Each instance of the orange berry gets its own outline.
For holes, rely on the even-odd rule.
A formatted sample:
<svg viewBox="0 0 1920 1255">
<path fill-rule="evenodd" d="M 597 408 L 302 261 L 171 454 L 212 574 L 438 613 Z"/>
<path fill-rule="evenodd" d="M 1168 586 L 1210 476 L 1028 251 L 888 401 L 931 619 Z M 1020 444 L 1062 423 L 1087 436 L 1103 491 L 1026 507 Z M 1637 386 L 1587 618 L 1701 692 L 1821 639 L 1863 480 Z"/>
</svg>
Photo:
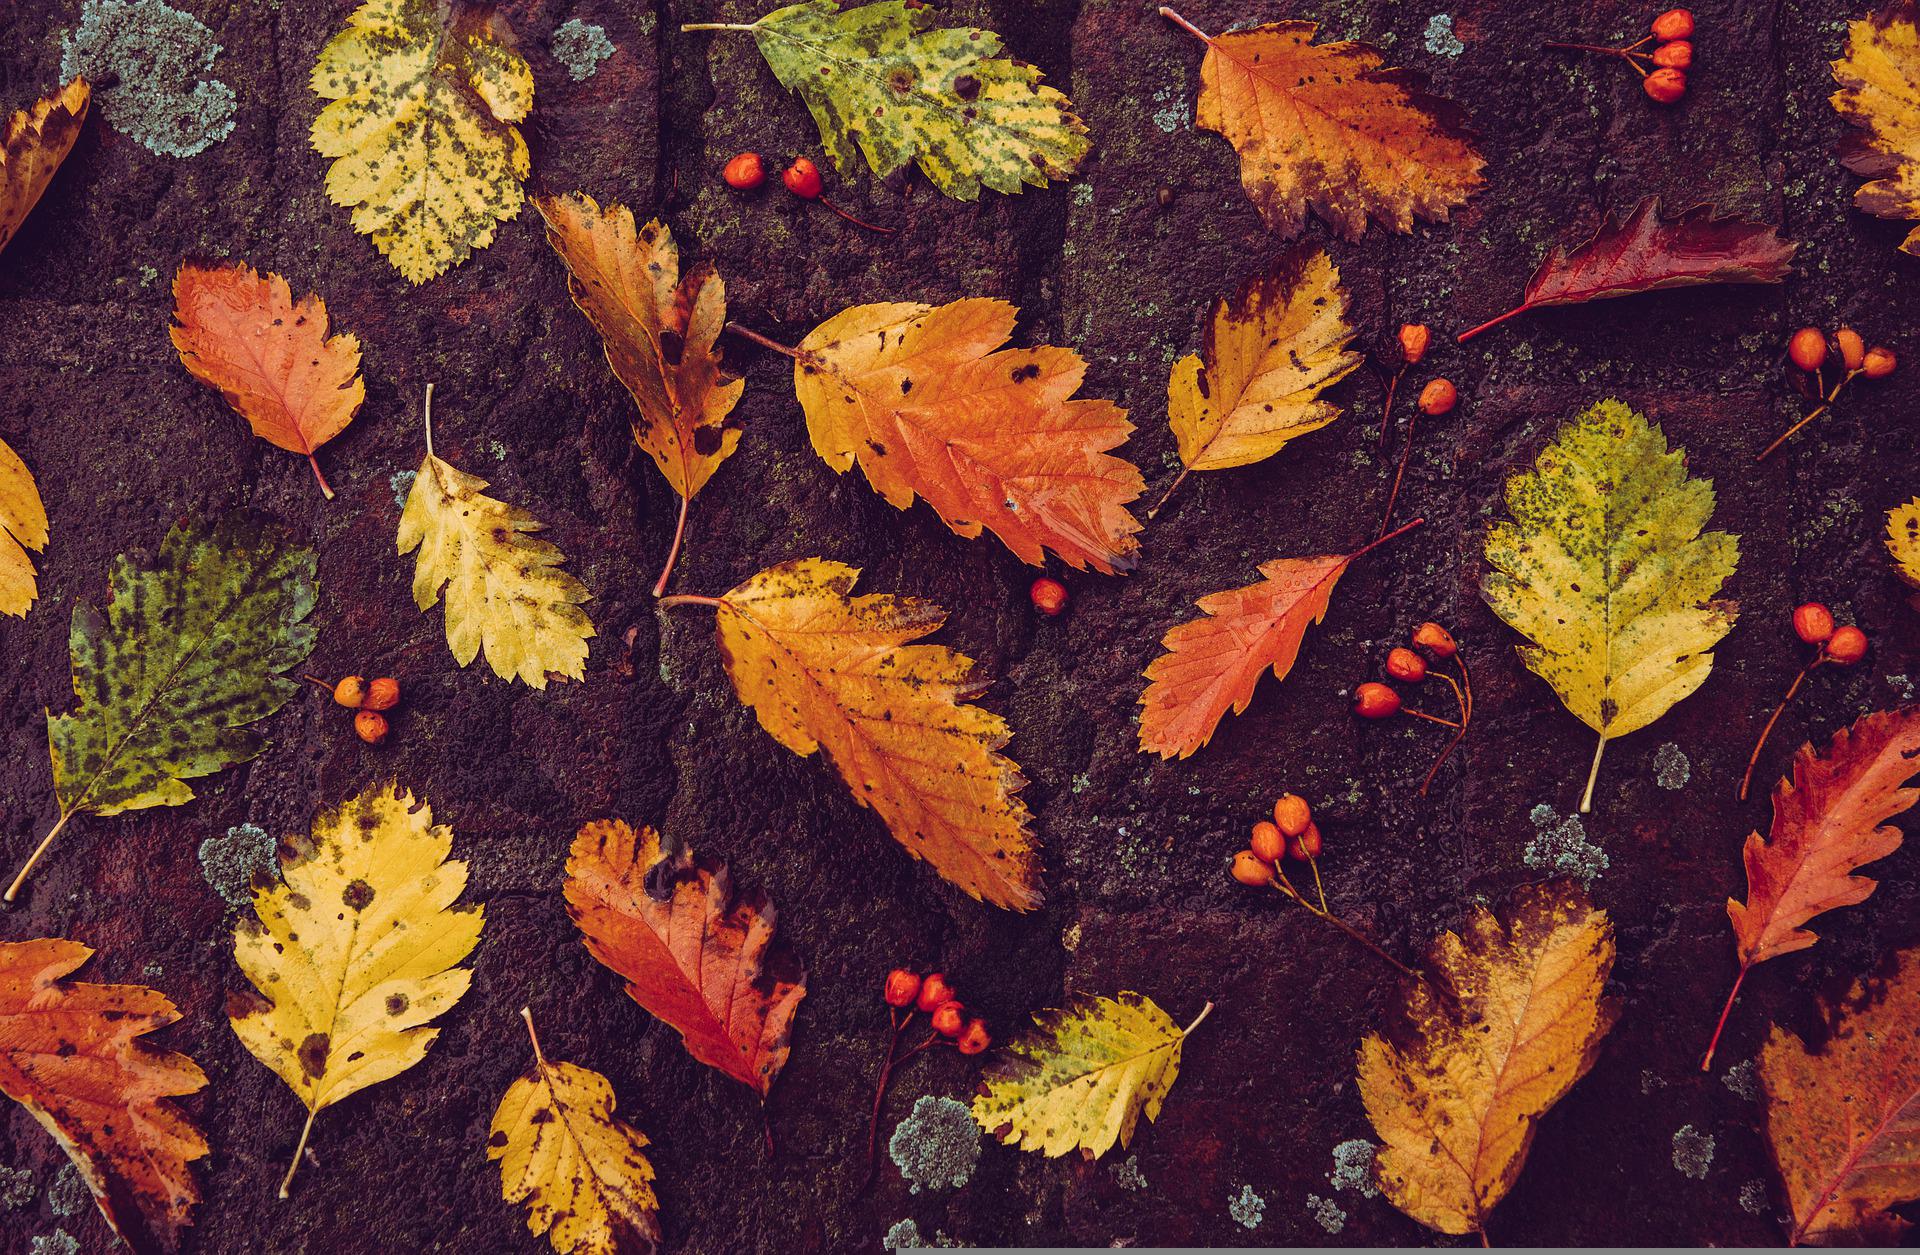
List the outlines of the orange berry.
<svg viewBox="0 0 1920 1255">
<path fill-rule="evenodd" d="M 1869 378 L 1882 378 L 1892 373 L 1896 369 L 1897 359 L 1892 351 L 1883 347 L 1875 347 L 1867 350 L 1863 359 L 1862 371 Z"/>
<path fill-rule="evenodd" d="M 1444 378 L 1437 378 L 1425 385 L 1418 398 L 1418 406 L 1422 413 L 1434 417 L 1444 415 L 1452 410 L 1457 403 L 1458 396 L 1455 384 Z"/>
<path fill-rule="evenodd" d="M 1035 609 L 1050 617 L 1059 615 L 1066 608 L 1069 598 L 1068 590 L 1060 581 L 1044 576 L 1035 579 L 1030 587 L 1030 600 Z"/>
<path fill-rule="evenodd" d="M 1233 858 L 1230 873 L 1235 880 L 1244 885 L 1255 887 L 1263 886 L 1271 883 L 1274 876 L 1272 868 L 1249 849 L 1237 852 Z"/>
<path fill-rule="evenodd" d="M 977 1018 L 968 1022 L 965 1029 L 956 1042 L 956 1046 L 960 1053 L 967 1055 L 976 1055 L 988 1049 L 992 1040 L 983 1020 Z"/>
<path fill-rule="evenodd" d="M 1860 661 L 1866 654 L 1868 647 L 1868 639 L 1863 631 L 1856 626 L 1848 625 L 1836 629 L 1824 645 L 1825 656 L 1836 663 L 1849 666 Z"/>
<path fill-rule="evenodd" d="M 1681 39 L 1658 46 L 1650 56 L 1656 66 L 1684 70 L 1690 68 L 1693 58 L 1693 45 L 1689 41 Z"/>
<path fill-rule="evenodd" d="M 782 182 L 792 194 L 807 200 L 817 199 L 821 194 L 824 186 L 817 166 L 805 157 L 797 157 L 782 175 Z"/>
<path fill-rule="evenodd" d="M 1385 666 L 1387 673 L 1395 679 L 1407 682 L 1418 682 L 1423 680 L 1427 672 L 1427 665 L 1424 659 L 1412 650 L 1404 647 L 1395 647 L 1388 655 Z"/>
<path fill-rule="evenodd" d="M 1857 370 L 1862 367 L 1866 349 L 1863 339 L 1855 330 L 1843 326 L 1835 334 L 1834 339 L 1845 367 L 1849 370 Z"/>
<path fill-rule="evenodd" d="M 925 977 L 915 1000 L 915 1005 L 920 1011 L 931 1012 L 946 1002 L 955 1000 L 955 992 L 941 973 L 932 973 Z"/>
<path fill-rule="evenodd" d="M 1429 346 L 1430 340 L 1430 330 L 1426 325 L 1417 323 L 1406 323 L 1401 326 L 1398 332 L 1398 339 L 1403 352 L 1404 361 L 1409 366 L 1417 364 L 1422 360 Z"/>
<path fill-rule="evenodd" d="M 364 708 L 379 711 L 389 710 L 398 704 L 400 699 L 400 688 L 397 681 L 390 677 L 381 677 L 373 680 L 368 686 L 366 696 L 363 704 Z"/>
<path fill-rule="evenodd" d="M 1250 845 L 1252 852 L 1264 862 L 1271 864 L 1281 857 L 1284 852 L 1285 844 L 1281 830 L 1273 822 L 1259 821 L 1252 826 Z"/>
<path fill-rule="evenodd" d="M 885 1001 L 891 1006 L 897 1008 L 905 1007 L 914 1002 L 921 988 L 921 979 L 919 975 L 909 970 L 901 968 L 889 972 L 884 982 L 883 991 Z"/>
<path fill-rule="evenodd" d="M 357 735 L 365 742 L 372 745 L 379 745 L 388 735 L 388 723 L 383 715 L 375 711 L 363 709 L 354 714 L 354 727 Z"/>
<path fill-rule="evenodd" d="M 1321 832 L 1316 824 L 1310 824 L 1307 829 L 1297 840 L 1305 857 L 1310 858 L 1317 858 L 1323 849 Z"/>
<path fill-rule="evenodd" d="M 740 153 L 728 161 L 723 169 L 723 180 L 732 188 L 743 191 L 755 189 L 762 185 L 765 179 L 764 164 L 759 154 L 748 151 Z"/>
<path fill-rule="evenodd" d="M 1306 800 L 1298 794 L 1288 793 L 1282 795 L 1274 804 L 1274 822 L 1282 833 L 1289 837 L 1299 836 L 1312 821 L 1311 809 Z"/>
<path fill-rule="evenodd" d="M 365 702 L 368 689 L 367 683 L 362 676 L 352 675 L 343 678 L 337 682 L 332 691 L 333 700 L 340 706 L 357 709 Z"/>
<path fill-rule="evenodd" d="M 965 1025 L 963 1004 L 957 1000 L 950 1000 L 940 1005 L 932 1014 L 931 1023 L 934 1030 L 944 1036 L 951 1038 L 959 1036 Z"/>
<path fill-rule="evenodd" d="M 1689 10 L 1682 8 L 1675 8 L 1662 13 L 1651 22 L 1651 33 L 1661 41 L 1683 40 L 1688 38 L 1694 33 L 1695 25 L 1693 16 Z"/>
<path fill-rule="evenodd" d="M 1791 615 L 1794 630 L 1801 640 L 1808 644 L 1821 644 L 1828 641 L 1835 633 L 1835 623 L 1829 608 L 1820 603 L 1809 602 L 1796 607 Z"/>
<path fill-rule="evenodd" d="M 1789 341 L 1788 355 L 1795 365 L 1805 371 L 1811 372 L 1821 368 L 1828 354 L 1828 344 L 1825 336 L 1818 328 L 1806 327 L 1795 332 Z"/>
<path fill-rule="evenodd" d="M 1664 66 L 1653 71 L 1643 81 L 1643 90 L 1654 102 L 1662 104 L 1674 104 L 1684 97 L 1686 90 L 1686 76 L 1683 70 Z"/>
<path fill-rule="evenodd" d="M 1401 698 L 1395 690 L 1385 684 L 1374 682 L 1366 682 L 1357 687 L 1355 694 L 1355 713 L 1364 718 L 1375 719 L 1391 717 L 1401 710 Z"/>
<path fill-rule="evenodd" d="M 1427 650 L 1438 658 L 1448 658 L 1457 654 L 1457 645 L 1449 632 L 1439 624 L 1429 621 L 1423 623 L 1413 632 L 1411 639 L 1413 644 Z"/>
</svg>

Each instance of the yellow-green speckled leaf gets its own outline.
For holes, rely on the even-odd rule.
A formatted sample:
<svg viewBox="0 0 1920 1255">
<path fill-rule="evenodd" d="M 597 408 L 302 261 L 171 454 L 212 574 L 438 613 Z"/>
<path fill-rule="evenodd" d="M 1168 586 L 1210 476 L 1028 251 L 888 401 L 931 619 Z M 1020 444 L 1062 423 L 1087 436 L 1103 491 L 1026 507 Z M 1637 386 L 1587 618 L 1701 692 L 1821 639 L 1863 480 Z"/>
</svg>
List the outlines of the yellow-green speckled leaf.
<svg viewBox="0 0 1920 1255">
<path fill-rule="evenodd" d="M 1041 72 L 1024 62 L 998 57 L 1003 41 L 993 32 L 968 28 L 934 28 L 937 10 L 886 0 L 842 11 L 835 0 L 810 0 L 769 13 L 748 28 L 781 84 L 800 95 L 814 118 L 828 152 L 842 173 L 854 169 L 859 155 L 882 178 L 914 162 L 943 193 L 962 200 L 976 200 L 982 187 L 1008 194 L 1072 175 L 1091 149 L 1085 127 L 1062 92 L 1043 85 Z"/>
<path fill-rule="evenodd" d="M 1896 574 L 1906 583 L 1920 588 L 1920 496 L 1887 512 L 1885 543 L 1893 559 Z"/>
<path fill-rule="evenodd" d="M 1565 706 L 1601 736 L 1581 809 L 1590 808 L 1594 774 L 1607 741 L 1645 727 L 1705 682 L 1712 665 L 1711 648 L 1730 630 L 1738 607 L 1715 596 L 1737 567 L 1738 539 L 1727 532 L 1702 532 L 1715 504 L 1711 481 L 1688 477 L 1684 450 L 1669 449 L 1662 432 L 1622 402 L 1600 401 L 1565 428 L 1539 456 L 1535 468 L 1510 477 L 1504 497 L 1513 521 L 1494 524 L 1484 546 L 1491 569 L 1482 580 L 1483 597 L 1498 616 L 1532 642 L 1518 650 L 1529 668 L 1549 682 Z"/>
<path fill-rule="evenodd" d="M 352 222 L 409 281 L 418 284 L 438 275 L 490 243 L 498 221 L 513 219 L 524 203 L 522 183 L 530 171 L 528 148 L 516 126 L 530 111 L 535 85 L 528 64 L 504 42 L 499 18 L 456 8 L 447 0 L 369 0 L 349 17 L 345 26 L 323 49 L 311 77 L 312 90 L 328 101 L 312 125 L 310 140 L 317 153 L 335 159 L 326 178 L 327 195 L 337 204 L 353 208 Z"/>
<path fill-rule="evenodd" d="M 1097 1158 L 1118 1142 L 1123 1148 L 1129 1143 L 1140 1115 L 1154 1121 L 1178 1073 L 1183 1042 L 1212 1009 L 1209 1003 L 1184 1030 L 1150 999 L 1136 992 L 1122 992 L 1116 997 L 1080 997 L 1066 1008 L 1043 1011 L 1035 1016 L 1036 1029 L 1008 1046 L 1002 1060 L 987 1074 L 985 1092 L 975 1098 L 972 1110 L 979 1125 L 1003 1142 L 1057 1157 L 1077 1148 L 1089 1159 Z"/>
</svg>

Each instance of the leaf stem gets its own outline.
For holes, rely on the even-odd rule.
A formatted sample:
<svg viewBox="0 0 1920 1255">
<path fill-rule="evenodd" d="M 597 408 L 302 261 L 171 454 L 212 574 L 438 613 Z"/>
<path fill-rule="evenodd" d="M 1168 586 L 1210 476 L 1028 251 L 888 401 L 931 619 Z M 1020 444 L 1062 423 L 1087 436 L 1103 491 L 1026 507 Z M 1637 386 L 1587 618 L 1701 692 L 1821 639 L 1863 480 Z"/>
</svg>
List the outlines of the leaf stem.
<svg viewBox="0 0 1920 1255">
<path fill-rule="evenodd" d="M 292 1157 L 292 1160 L 279 1188 L 278 1196 L 283 1201 L 289 1197 L 290 1186 L 304 1153 L 318 1108 L 310 1109 Z"/>
<path fill-rule="evenodd" d="M 653 594 L 657 599 L 663 596 L 677 561 L 686 529 L 690 504 L 690 496 L 681 496 L 678 520 L 666 561 L 653 589 Z"/>
<path fill-rule="evenodd" d="M 1195 1018 L 1182 1032 L 1183 1037 L 1191 1035 L 1208 1016 L 1215 1005 L 1209 1001 L 1204 1004 L 1202 1009 Z"/>
<path fill-rule="evenodd" d="M 848 222 L 872 232 L 884 234 L 892 234 L 897 232 L 898 228 L 879 225 L 867 222 L 835 204 L 822 195 L 814 197 L 820 204 Z"/>
<path fill-rule="evenodd" d="M 1184 467 L 1156 504 L 1148 510 L 1146 516 L 1148 520 L 1152 520 L 1164 506 L 1191 471 L 1192 467 Z"/>
<path fill-rule="evenodd" d="M 1585 787 L 1578 809 L 1581 814 L 1591 813 L 1593 793 L 1601 761 L 1608 738 L 1603 732 L 1600 737 L 1593 757 Z"/>
<path fill-rule="evenodd" d="M 64 811 L 56 823 L 25 861 L 5 893 L 4 901 L 10 903 L 16 900 L 17 895 L 31 872 L 53 841 L 77 811 Z"/>
<path fill-rule="evenodd" d="M 1403 364 L 1399 370 L 1390 377 L 1386 390 L 1383 408 L 1383 418 L 1378 444 L 1378 448 L 1384 448 L 1390 427 L 1391 415 L 1396 390 L 1408 367 Z"/>
<path fill-rule="evenodd" d="M 1850 371 L 1834 385 L 1833 389 L 1825 394 L 1821 404 L 1778 437 L 1756 457 L 1755 462 L 1764 461 L 1784 443 L 1814 420 L 1830 410 L 1841 390 L 1862 371 L 1855 369 Z"/>
<path fill-rule="evenodd" d="M 705 32 L 719 32 L 730 31 L 749 32 L 754 30 L 757 24 L 711 23 L 694 23 L 692 24 L 683 24 L 680 29 L 682 33 Z"/>
<path fill-rule="evenodd" d="M 719 608 L 727 604 L 720 598 L 687 594 L 673 594 L 659 597 L 657 604 L 663 607 L 686 605 L 695 605 Z"/>
<path fill-rule="evenodd" d="M 751 341 L 795 360 L 802 360 L 807 356 L 797 349 L 780 343 L 737 323 L 730 321 L 724 325 L 723 330 Z"/>
<path fill-rule="evenodd" d="M 312 452 L 306 456 L 326 500 L 333 500 L 336 494 L 324 476 L 322 472 L 316 457 Z"/>
<path fill-rule="evenodd" d="M 1424 524 L 1424 517 L 1419 517 L 1386 534 L 1380 536 L 1348 555 L 1347 561 L 1351 563 L 1372 550 Z"/>
<path fill-rule="evenodd" d="M 1210 36 L 1170 7 L 1162 5 L 1158 9 L 1159 15 L 1177 25 L 1202 41 L 1211 44 L 1212 40 Z"/>
<path fill-rule="evenodd" d="M 525 1022 L 536 1058 L 539 1065 L 544 1068 L 546 1063 L 536 1031 L 529 1007 L 523 1006 L 519 1012 Z"/>
<path fill-rule="evenodd" d="M 430 458 L 434 456 L 431 408 L 434 384 L 430 382 L 426 384 L 423 405 L 423 420 L 427 453 Z"/>
<path fill-rule="evenodd" d="M 1724 1005 L 1704 1056 L 1701 1065 L 1702 1072 L 1709 1072 L 1722 1033 L 1727 1022 L 1745 976 L 1751 968 L 1751 963 L 1743 963 L 1738 973 Z"/>
<path fill-rule="evenodd" d="M 319 678 L 308 673 L 300 673 L 300 678 L 313 684 L 331 694 L 335 686 L 324 681 Z"/>
<path fill-rule="evenodd" d="M 1535 308 L 1531 302 L 1526 302 L 1455 337 L 1457 343 L 1462 343 L 1508 320 Z"/>
<path fill-rule="evenodd" d="M 1775 725 L 1809 674 L 1826 660 L 1824 644 L 1820 652 L 1798 673 L 1764 727 L 1752 751 L 1738 794 L 1738 800 L 1743 802 L 1747 799 L 1752 776 L 1756 767 L 1758 758 Z"/>
<path fill-rule="evenodd" d="M 1410 420 L 1407 437 L 1392 486 L 1381 526 L 1383 534 L 1391 524 L 1394 507 L 1413 446 L 1419 412 L 1416 408 L 1414 415 Z M 1385 427 L 1383 422 L 1383 439 Z"/>
</svg>

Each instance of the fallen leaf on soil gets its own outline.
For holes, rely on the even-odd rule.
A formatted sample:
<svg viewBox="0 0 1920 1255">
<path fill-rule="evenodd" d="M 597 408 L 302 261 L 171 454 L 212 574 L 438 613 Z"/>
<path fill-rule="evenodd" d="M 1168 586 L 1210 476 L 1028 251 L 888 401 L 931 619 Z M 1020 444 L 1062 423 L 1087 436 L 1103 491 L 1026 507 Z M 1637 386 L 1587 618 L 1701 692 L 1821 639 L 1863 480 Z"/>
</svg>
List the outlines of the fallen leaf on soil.
<svg viewBox="0 0 1920 1255">
<path fill-rule="evenodd" d="M 1617 223 L 1609 213 L 1593 238 L 1571 251 L 1556 245 L 1529 279 L 1521 305 L 1459 335 L 1460 342 L 1535 308 L 1616 298 L 1667 288 L 1713 284 L 1773 284 L 1785 281 L 1797 244 L 1780 241 L 1773 227 L 1715 215 L 1711 206 L 1699 205 L 1668 221 L 1661 216 L 1656 198 L 1643 199 L 1626 222 Z"/>
<path fill-rule="evenodd" d="M 1850 22 L 1847 53 L 1831 67 L 1839 88 L 1828 99 L 1843 120 L 1862 130 L 1843 149 L 1843 163 L 1853 172 L 1869 180 L 1854 192 L 1854 204 L 1863 212 L 1886 219 L 1920 221 L 1920 30 L 1916 26 L 1917 6 L 1910 0 L 1898 0 L 1881 8 L 1875 15 Z M 1920 226 L 1914 226 L 1901 245 L 1902 252 L 1920 255 Z"/>
<path fill-rule="evenodd" d="M 1920 496 L 1887 512 L 1886 531 L 1885 544 L 1893 560 L 1896 575 L 1909 586 L 1920 588 Z"/>
<path fill-rule="evenodd" d="M 112 1229 L 137 1253 L 171 1248 L 199 1199 L 189 1164 L 209 1153 L 206 1139 L 170 1099 L 194 1093 L 206 1087 L 207 1078 L 189 1057 L 145 1043 L 142 1037 L 181 1019 L 171 1000 L 146 986 L 79 982 L 66 979 L 94 953 L 89 947 L 62 938 L 0 943 L 0 1091 L 23 1105 L 66 1151 Z"/>
<path fill-rule="evenodd" d="M 811 557 L 780 564 L 751 577 L 720 599 L 717 628 L 721 655 L 739 696 L 779 744 L 804 757 L 823 748 L 859 804 L 873 808 L 904 848 L 970 895 L 1010 909 L 1029 910 L 1040 904 L 1038 856 L 1028 810 L 1017 794 L 1026 782 L 1016 765 L 999 752 L 1011 737 L 1004 718 L 962 701 L 979 692 L 970 658 L 943 646 L 908 644 L 940 628 L 945 610 L 924 600 L 876 594 L 851 597 L 858 568 Z"/>
<path fill-rule="evenodd" d="M 1482 185 L 1483 165 L 1459 106 L 1428 93 L 1425 78 L 1410 70 L 1384 67 L 1381 52 L 1357 41 L 1313 45 L 1316 22 L 1286 21 L 1207 35 L 1164 7 L 1160 12 L 1206 43 L 1195 125 L 1224 135 L 1240 154 L 1242 185 L 1270 230 L 1286 238 L 1300 233 L 1309 207 L 1346 240 L 1358 240 L 1370 217 L 1398 233 L 1411 232 L 1415 217 L 1440 223 Z"/>
<path fill-rule="evenodd" d="M 1474 908 L 1461 935 L 1444 932 L 1433 945 L 1425 980 L 1408 982 L 1402 1022 L 1387 1036 L 1368 1034 L 1358 1053 L 1358 1080 L 1362 1101 L 1382 1143 L 1376 1158 L 1377 1183 L 1390 1202 L 1411 1218 L 1444 1234 L 1484 1233 L 1488 1215 L 1517 1181 L 1541 1118 L 1591 1068 L 1619 1010 L 1615 1000 L 1602 996 L 1615 954 L 1611 923 L 1572 882 L 1560 881 L 1523 888 L 1499 919 L 1484 907 Z"/>
<path fill-rule="evenodd" d="M 971 1109 L 978 1124 L 1000 1141 L 1056 1158 L 1078 1148 L 1087 1160 L 1097 1159 L 1117 1142 L 1125 1149 L 1141 1116 L 1153 1122 L 1178 1075 L 1183 1044 L 1212 1008 L 1209 1002 L 1184 1030 L 1147 996 L 1127 990 L 1114 998 L 1082 995 L 1063 1009 L 1051 1009 L 1035 1014 L 1035 1028 L 1007 1046 L 999 1062 L 989 1069 Z"/>
<path fill-rule="evenodd" d="M 1733 627 L 1737 604 L 1714 597 L 1738 564 L 1738 539 L 1727 532 L 1701 533 L 1715 506 L 1711 480 L 1688 478 L 1684 450 L 1669 448 L 1661 430 L 1618 400 L 1604 400 L 1566 426 L 1529 469 L 1509 478 L 1504 494 L 1512 521 L 1494 524 L 1484 544 L 1490 568 L 1482 580 L 1483 598 L 1502 620 L 1533 643 L 1518 648 L 1525 665 L 1549 683 L 1568 710 L 1600 735 L 1580 809 L 1589 811 L 1601 756 L 1609 741 L 1645 727 L 1704 683 L 1713 665 L 1712 647 Z"/>
<path fill-rule="evenodd" d="M 24 462 L 4 441 L 0 441 L 0 613 L 24 618 L 38 596 L 35 570 L 28 551 L 41 552 L 49 539 L 48 520 L 36 483 Z"/>
<path fill-rule="evenodd" d="M 1136 561 L 1138 523 L 1125 507 L 1144 487 L 1134 465 L 1104 452 L 1123 443 L 1132 429 L 1123 409 L 1104 399 L 1070 399 L 1083 381 L 1085 361 L 1067 348 L 1001 349 L 1015 328 L 1017 309 L 1003 301 L 968 298 L 938 307 L 907 303 L 863 305 L 847 309 L 818 326 L 799 346 L 794 379 L 814 448 L 837 473 L 845 473 L 857 460 L 872 487 L 899 510 L 923 496 L 954 533 L 973 539 L 986 527 L 1028 564 L 1041 565 L 1046 547 L 1075 569 L 1130 570 Z"/>
<path fill-rule="evenodd" d="M 558 1255 L 616 1255 L 657 1250 L 661 1237 L 652 1168 L 642 1152 L 649 1143 L 644 1135 L 616 1117 L 613 1087 L 602 1074 L 570 1063 L 547 1061 L 534 1037 L 535 1064 L 510 1085 L 493 1115 L 487 1147 L 488 1160 L 500 1162 L 503 1198 L 509 1203 L 526 1202 L 530 1232 L 545 1235 Z M 531 1015 L 523 1010 L 531 1033 Z"/>
<path fill-rule="evenodd" d="M 90 90 L 86 80 L 77 77 L 30 106 L 13 113 L 0 133 L 0 251 L 4 250 L 44 192 L 81 131 L 89 105 Z"/>
<path fill-rule="evenodd" d="M 677 1030 L 692 1057 L 752 1088 L 764 1100 L 787 1059 L 793 1018 L 806 991 L 804 969 L 790 954 L 772 951 L 777 914 L 762 895 L 735 899 L 725 867 L 700 866 L 685 849 L 669 859 L 651 826 L 635 831 L 622 820 L 598 820 L 578 831 L 566 868 L 565 896 L 569 913 L 593 958 L 627 981 L 627 992 L 639 1005 Z M 655 880 L 667 896 L 657 898 L 648 891 L 647 875 L 665 861 Z"/>
<path fill-rule="evenodd" d="M 176 304 L 170 337 L 189 373 L 217 390 L 249 424 L 254 434 L 279 448 L 306 456 L 326 498 L 334 495 L 314 457 L 316 450 L 348 427 L 364 398 L 359 341 L 348 332 L 328 337 L 328 315 L 323 301 L 313 293 L 294 303 L 287 280 L 276 274 L 262 276 L 243 263 L 212 267 L 183 263 L 172 285 Z"/>
<path fill-rule="evenodd" d="M 528 147 L 515 125 L 528 115 L 535 85 L 529 66 L 511 47 L 503 19 L 487 10 L 435 0 L 367 0 L 324 47 L 311 75 L 311 88 L 328 103 L 312 124 L 310 139 L 315 152 L 334 160 L 326 179 L 327 196 L 336 204 L 353 209 L 352 222 L 411 283 L 424 283 L 491 243 L 498 222 L 516 217 L 525 199 L 521 184 L 530 171 Z"/>
<path fill-rule="evenodd" d="M 1818 1051 L 1776 1025 L 1759 1055 L 1758 1072 L 1767 1098 L 1767 1140 L 1786 1185 L 1792 1213 L 1791 1244 L 1893 1245 L 1903 1241 L 1912 1224 L 1890 1209 L 1920 1197 L 1920 950 L 1897 952 L 1892 973 L 1885 981 L 1858 981 L 1842 1003 L 1825 1008 L 1831 1032 Z"/>
<path fill-rule="evenodd" d="M 936 9 L 890 0 L 843 9 L 833 0 L 808 0 L 767 14 L 751 25 L 697 24 L 682 29 L 749 31 L 778 81 L 802 97 L 818 127 L 823 145 L 842 174 L 854 169 L 861 154 L 876 175 L 883 178 L 914 162 L 941 192 L 962 200 L 977 200 L 982 187 L 1010 194 L 1072 175 L 1091 149 L 1085 128 L 1066 96 L 1043 83 L 1040 71 L 1024 61 L 997 57 L 1003 42 L 994 32 L 968 28 L 935 28 Z"/>
<path fill-rule="evenodd" d="M 456 966 L 470 954 L 482 933 L 483 907 L 454 905 L 467 884 L 467 864 L 451 859 L 452 829 L 434 824 L 428 804 L 390 781 L 373 786 L 316 818 L 310 839 L 294 838 L 282 845 L 279 883 L 257 882 L 252 890 L 255 919 L 243 919 L 235 935 L 235 961 L 257 991 L 229 999 L 230 1023 L 244 1046 L 290 1086 L 308 1113 L 280 1193 L 285 1198 L 318 1112 L 423 1060 L 439 1029 L 425 1026 L 457 1003 L 469 987 L 472 973 Z"/>
</svg>

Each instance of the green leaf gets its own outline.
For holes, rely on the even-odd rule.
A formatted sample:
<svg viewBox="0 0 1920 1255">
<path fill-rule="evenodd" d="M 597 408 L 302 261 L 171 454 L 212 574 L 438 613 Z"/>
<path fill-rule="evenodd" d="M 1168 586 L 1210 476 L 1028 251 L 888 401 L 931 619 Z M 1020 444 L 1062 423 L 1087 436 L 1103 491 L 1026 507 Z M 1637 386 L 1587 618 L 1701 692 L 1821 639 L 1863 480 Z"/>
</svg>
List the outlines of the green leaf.
<svg viewBox="0 0 1920 1255">
<path fill-rule="evenodd" d="M 1041 73 L 1029 64 L 998 57 L 1003 41 L 992 32 L 968 28 L 933 28 L 934 11 L 888 0 L 841 12 L 834 0 L 809 0 L 768 14 L 749 28 L 778 81 L 802 96 L 837 167 L 846 173 L 861 153 L 881 178 L 914 162 L 943 193 L 961 200 L 977 200 L 982 186 L 1008 194 L 1072 175 L 1091 149 L 1086 129 L 1063 93 L 1041 84 Z"/>
<path fill-rule="evenodd" d="M 256 756 L 266 743 L 250 725 L 281 708 L 298 686 L 282 674 L 303 661 L 314 647 L 315 629 L 306 620 L 316 601 L 314 552 L 293 542 L 291 533 L 261 516 L 242 512 L 211 520 L 195 519 L 176 526 L 166 535 L 154 566 L 143 570 L 125 553 L 114 560 L 110 575 L 113 597 L 105 618 L 85 602 L 75 605 L 70 633 L 73 685 L 80 704 L 72 713 L 47 717 L 54 778 L 63 820 L 81 812 L 100 815 L 187 802 L 195 795 L 186 782 Z"/>
</svg>

